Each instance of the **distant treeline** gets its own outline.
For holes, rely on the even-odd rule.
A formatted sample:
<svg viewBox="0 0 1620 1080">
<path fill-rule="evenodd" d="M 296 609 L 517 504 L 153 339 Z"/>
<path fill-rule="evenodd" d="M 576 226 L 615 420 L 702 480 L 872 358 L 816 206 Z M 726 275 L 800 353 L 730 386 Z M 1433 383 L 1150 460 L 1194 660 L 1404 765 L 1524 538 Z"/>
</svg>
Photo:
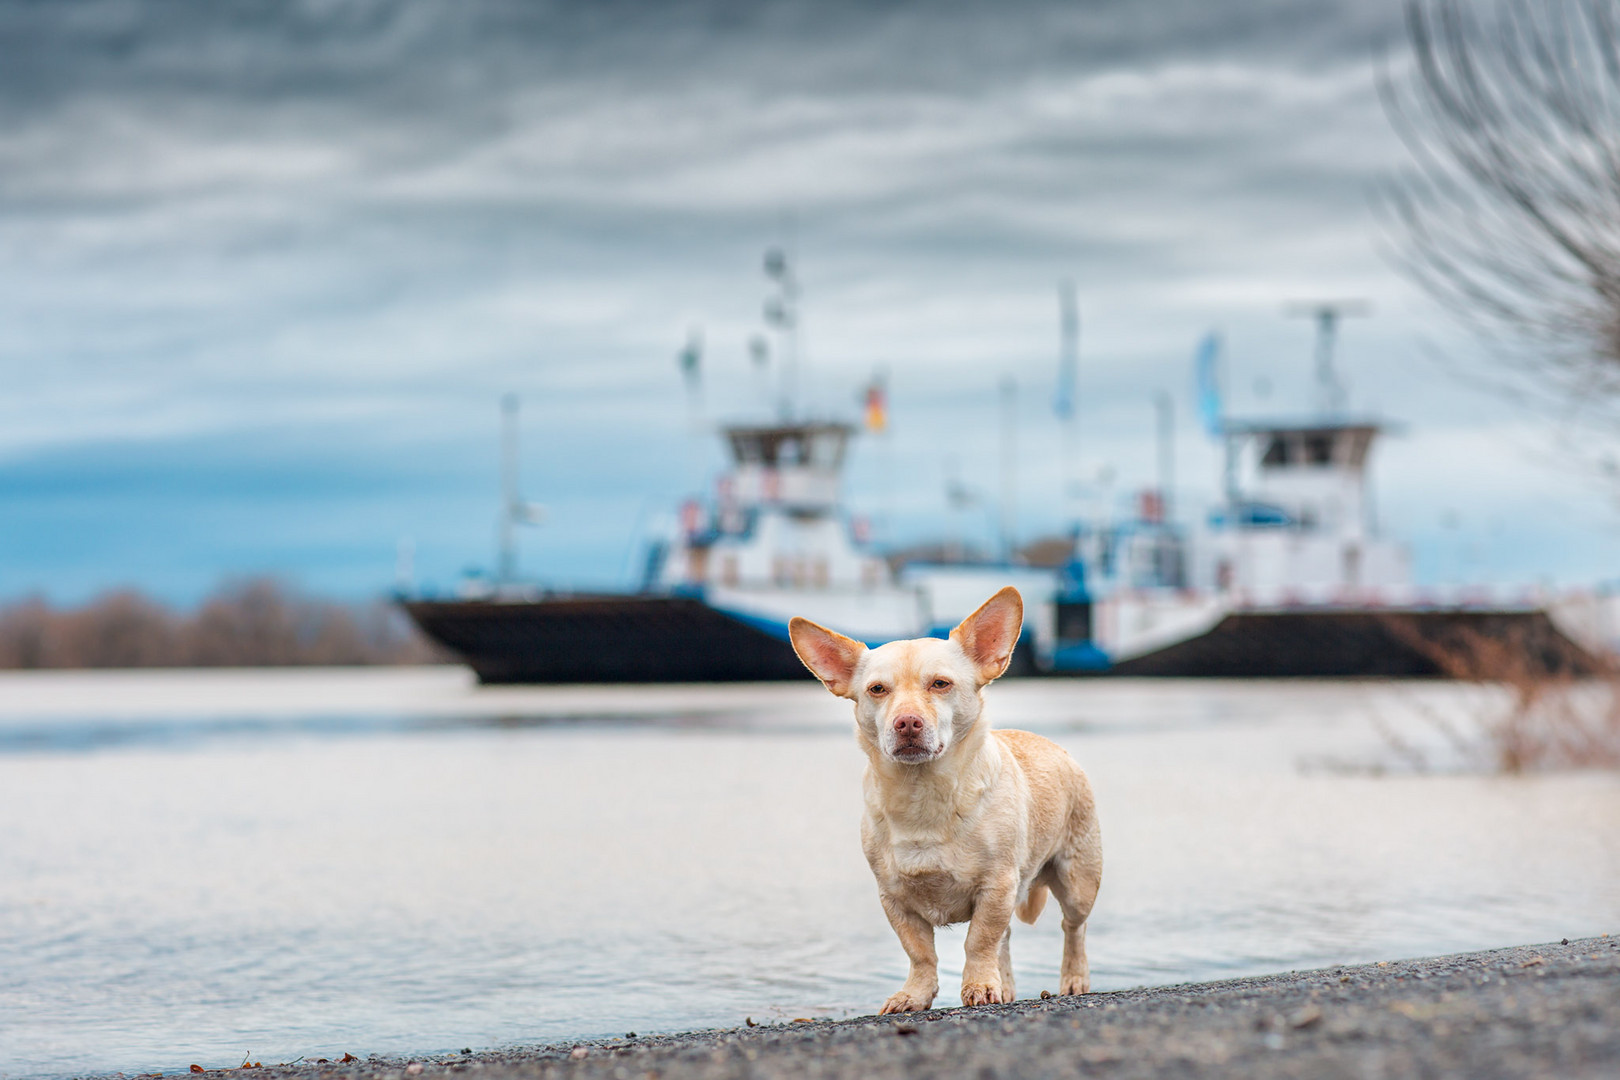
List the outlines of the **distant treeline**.
<svg viewBox="0 0 1620 1080">
<path fill-rule="evenodd" d="M 176 610 L 133 590 L 112 590 L 77 608 L 59 608 L 38 597 L 0 606 L 0 669 L 187 667 L 404 664 L 442 661 L 446 658 L 419 634 L 401 611 L 381 601 L 353 606 L 307 597 L 273 579 L 253 579 L 225 584 L 190 613 Z"/>
</svg>

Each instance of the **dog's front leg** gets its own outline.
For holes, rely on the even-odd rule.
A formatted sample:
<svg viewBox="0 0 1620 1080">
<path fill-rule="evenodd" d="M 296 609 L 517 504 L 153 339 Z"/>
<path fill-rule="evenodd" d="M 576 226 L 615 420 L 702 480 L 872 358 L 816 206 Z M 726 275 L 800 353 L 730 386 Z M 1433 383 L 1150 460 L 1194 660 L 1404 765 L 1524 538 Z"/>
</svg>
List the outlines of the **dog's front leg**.
<svg viewBox="0 0 1620 1080">
<path fill-rule="evenodd" d="M 1001 979 L 1001 956 L 1003 944 L 1008 933 L 1017 895 L 1017 878 L 986 884 L 976 901 L 965 943 L 966 961 L 963 973 L 961 997 L 963 1005 L 970 1006 L 1011 1001 L 1013 988 Z"/>
<path fill-rule="evenodd" d="M 908 957 L 910 964 L 908 978 L 900 991 L 891 996 L 880 1010 L 880 1014 L 920 1011 L 929 1009 L 938 991 L 937 964 L 933 925 L 895 899 L 887 896 L 881 896 L 882 906 Z"/>
</svg>

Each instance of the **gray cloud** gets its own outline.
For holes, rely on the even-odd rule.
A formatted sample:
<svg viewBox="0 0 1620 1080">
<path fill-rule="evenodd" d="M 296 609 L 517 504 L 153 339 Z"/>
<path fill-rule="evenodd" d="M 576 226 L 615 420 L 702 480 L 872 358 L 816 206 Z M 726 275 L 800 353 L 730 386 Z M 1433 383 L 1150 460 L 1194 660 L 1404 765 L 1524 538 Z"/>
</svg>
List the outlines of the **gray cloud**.
<svg viewBox="0 0 1620 1080">
<path fill-rule="evenodd" d="M 1048 395 L 1055 348 L 1055 280 L 1079 281 L 1085 322 L 1083 407 L 1089 468 L 1111 462 L 1125 486 L 1147 476 L 1147 394 L 1172 387 L 1187 408 L 1187 358 L 1198 335 L 1219 325 L 1233 348 L 1233 394 L 1245 408 L 1303 405 L 1310 328 L 1280 317 L 1282 300 L 1321 293 L 1371 296 L 1379 315 L 1346 331 L 1344 354 L 1359 401 L 1398 409 L 1426 441 L 1385 491 L 1420 535 L 1437 487 L 1448 489 L 1489 444 L 1502 475 L 1521 475 L 1513 447 L 1492 436 L 1511 422 L 1504 406 L 1465 395 L 1417 361 L 1421 333 L 1461 347 L 1377 257 L 1364 204 L 1364 184 L 1400 156 L 1373 94 L 1373 57 L 1399 35 L 1399 2 L 737 3 L 330 2 L 206 4 L 91 0 L 0 4 L 0 371 L 0 467 L 61 449 L 318 427 L 336 444 L 409 452 L 409 444 L 484 446 L 494 394 L 515 386 L 590 489 L 622 491 L 625 506 L 666 497 L 679 478 L 644 465 L 682 437 L 672 353 L 692 325 L 706 329 L 711 416 L 759 407 L 742 346 L 759 321 L 758 254 L 793 213 L 808 291 L 809 400 L 823 410 L 848 409 L 855 386 L 881 365 L 895 382 L 896 464 L 926 474 L 890 516 L 915 533 L 937 528 L 941 446 L 989 478 L 994 442 L 980 403 L 1003 372 L 1020 379 L 1029 422 L 1029 493 L 1056 487 Z M 1215 465 L 1188 427 L 1182 475 L 1202 487 Z M 871 504 L 888 483 L 862 465 L 855 495 Z M 487 525 L 468 523 L 462 543 L 481 554 Z M 1508 498 L 1468 488 L 1482 516 Z M 1050 498 L 1030 527 L 1057 524 Z M 631 522 L 602 519 L 593 529 L 628 533 Z M 1263 400 L 1251 388 L 1261 374 L 1278 389 Z"/>
</svg>

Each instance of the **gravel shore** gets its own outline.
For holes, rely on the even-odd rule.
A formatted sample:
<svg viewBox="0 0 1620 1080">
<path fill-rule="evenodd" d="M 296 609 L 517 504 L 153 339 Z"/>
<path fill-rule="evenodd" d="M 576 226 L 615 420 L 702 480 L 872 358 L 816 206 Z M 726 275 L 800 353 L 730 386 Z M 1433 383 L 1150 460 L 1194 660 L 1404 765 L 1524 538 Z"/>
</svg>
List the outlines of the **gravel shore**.
<svg viewBox="0 0 1620 1080">
<path fill-rule="evenodd" d="M 1568 1078 L 1620 1076 L 1620 936 L 1475 953 L 981 1007 L 940 1009 L 907 1017 L 804 1022 L 451 1055 L 412 1061 L 374 1059 L 253 1069 L 256 1080 L 431 1080 L 453 1074 L 471 1074 L 466 1080 L 550 1077 L 679 1080 L 733 1078 L 1111 1077 L 1374 1078 L 1383 1077 Z"/>
</svg>

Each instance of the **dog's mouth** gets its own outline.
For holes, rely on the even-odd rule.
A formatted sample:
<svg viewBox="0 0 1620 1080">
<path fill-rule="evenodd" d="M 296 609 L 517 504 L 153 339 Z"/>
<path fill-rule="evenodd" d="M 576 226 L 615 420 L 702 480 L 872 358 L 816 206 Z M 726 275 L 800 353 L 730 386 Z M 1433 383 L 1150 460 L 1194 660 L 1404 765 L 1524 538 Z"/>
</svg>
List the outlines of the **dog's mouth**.
<svg viewBox="0 0 1620 1080">
<path fill-rule="evenodd" d="M 942 748 L 931 749 L 926 747 L 915 745 L 911 745 L 896 748 L 891 755 L 894 759 L 903 763 L 912 764 L 921 763 L 932 759 L 942 753 Z"/>
</svg>

